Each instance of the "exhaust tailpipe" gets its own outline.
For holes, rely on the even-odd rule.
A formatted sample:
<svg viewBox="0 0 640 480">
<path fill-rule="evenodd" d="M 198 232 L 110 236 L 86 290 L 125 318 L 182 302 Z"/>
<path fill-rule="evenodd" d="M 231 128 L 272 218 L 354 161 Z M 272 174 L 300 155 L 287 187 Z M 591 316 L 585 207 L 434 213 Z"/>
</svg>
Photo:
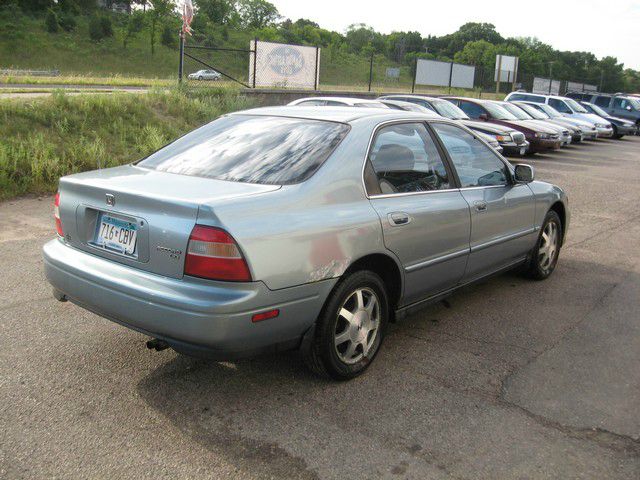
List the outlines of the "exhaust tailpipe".
<svg viewBox="0 0 640 480">
<path fill-rule="evenodd" d="M 148 349 L 157 351 L 161 351 L 170 348 L 169 344 L 166 342 L 162 340 L 154 338 L 146 342 L 146 345 Z"/>
</svg>

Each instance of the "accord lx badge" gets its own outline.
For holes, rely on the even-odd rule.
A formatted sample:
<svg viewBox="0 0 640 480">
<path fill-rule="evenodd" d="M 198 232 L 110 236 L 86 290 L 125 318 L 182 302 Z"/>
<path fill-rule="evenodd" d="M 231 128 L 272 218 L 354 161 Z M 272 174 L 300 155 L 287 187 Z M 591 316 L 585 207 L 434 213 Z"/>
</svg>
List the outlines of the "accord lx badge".
<svg viewBox="0 0 640 480">
<path fill-rule="evenodd" d="M 112 206 L 116 205 L 115 204 L 115 196 L 112 194 L 106 194 L 106 201 L 107 205 Z"/>
</svg>

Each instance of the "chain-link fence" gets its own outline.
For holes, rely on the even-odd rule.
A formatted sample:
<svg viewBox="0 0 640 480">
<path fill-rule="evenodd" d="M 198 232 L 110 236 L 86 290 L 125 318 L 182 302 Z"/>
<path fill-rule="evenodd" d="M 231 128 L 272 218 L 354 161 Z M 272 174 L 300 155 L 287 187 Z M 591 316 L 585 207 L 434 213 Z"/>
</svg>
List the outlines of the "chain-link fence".
<svg viewBox="0 0 640 480">
<path fill-rule="evenodd" d="M 599 86 L 576 78 L 548 78 L 520 68 L 515 79 L 507 71 L 497 86 L 495 79 L 495 69 L 481 66 L 458 65 L 448 62 L 431 62 L 451 66 L 451 71 L 455 73 L 454 66 L 466 69 L 467 74 L 471 72 L 471 80 L 465 83 L 466 88 L 457 88 L 452 76 L 446 81 L 430 85 L 420 81 L 416 82 L 416 70 L 418 59 L 408 62 L 395 62 L 380 54 L 361 55 L 340 49 L 278 44 L 254 40 L 245 49 L 216 47 L 204 45 L 186 44 L 184 49 L 183 82 L 198 89 L 231 85 L 248 88 L 264 87 L 329 91 L 360 92 L 365 91 L 385 93 L 408 92 L 431 94 L 453 93 L 491 98 L 496 95 L 501 96 L 514 90 L 563 95 L 575 91 L 597 91 Z"/>
</svg>

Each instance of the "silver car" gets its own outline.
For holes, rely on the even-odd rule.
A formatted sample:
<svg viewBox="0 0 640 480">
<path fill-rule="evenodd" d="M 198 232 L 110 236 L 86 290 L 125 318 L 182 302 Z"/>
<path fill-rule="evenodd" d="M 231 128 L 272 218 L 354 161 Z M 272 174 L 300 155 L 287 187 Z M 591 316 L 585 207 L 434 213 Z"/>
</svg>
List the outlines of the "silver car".
<svg viewBox="0 0 640 480">
<path fill-rule="evenodd" d="M 188 79 L 201 81 L 205 80 L 212 81 L 221 80 L 222 76 L 220 73 L 214 70 L 208 70 L 204 69 L 195 72 L 188 75 Z"/>
<path fill-rule="evenodd" d="M 567 197 L 559 187 L 533 179 L 533 169 L 526 165 L 513 166 L 465 127 L 434 115 L 386 109 L 343 107 L 272 107 L 238 112 L 220 118 L 188 134 L 142 160 L 130 165 L 62 177 L 56 197 L 54 213 L 58 237 L 44 245 L 44 269 L 57 299 L 71 301 L 106 318 L 152 337 L 149 348 L 171 348 L 186 354 L 226 360 L 298 347 L 313 370 L 337 379 L 349 379 L 363 372 L 380 350 L 386 325 L 468 284 L 501 271 L 519 267 L 531 278 L 544 279 L 553 273 L 569 224 Z"/>
</svg>

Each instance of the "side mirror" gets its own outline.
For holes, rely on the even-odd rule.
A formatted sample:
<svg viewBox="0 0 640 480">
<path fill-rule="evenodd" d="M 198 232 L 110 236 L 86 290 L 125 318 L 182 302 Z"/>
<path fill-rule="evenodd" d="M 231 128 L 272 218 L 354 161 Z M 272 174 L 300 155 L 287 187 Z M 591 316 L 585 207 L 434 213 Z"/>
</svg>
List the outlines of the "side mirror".
<svg viewBox="0 0 640 480">
<path fill-rule="evenodd" d="M 481 114 L 480 114 L 478 118 L 483 121 L 487 121 L 489 118 L 487 114 L 483 113 Z"/>
<path fill-rule="evenodd" d="M 626 110 L 631 111 L 632 109 L 630 105 L 628 105 L 624 108 L 626 108 Z"/>
<path fill-rule="evenodd" d="M 529 183 L 533 181 L 535 176 L 533 167 L 527 164 L 516 164 L 515 167 L 514 178 L 517 183 Z"/>
</svg>

